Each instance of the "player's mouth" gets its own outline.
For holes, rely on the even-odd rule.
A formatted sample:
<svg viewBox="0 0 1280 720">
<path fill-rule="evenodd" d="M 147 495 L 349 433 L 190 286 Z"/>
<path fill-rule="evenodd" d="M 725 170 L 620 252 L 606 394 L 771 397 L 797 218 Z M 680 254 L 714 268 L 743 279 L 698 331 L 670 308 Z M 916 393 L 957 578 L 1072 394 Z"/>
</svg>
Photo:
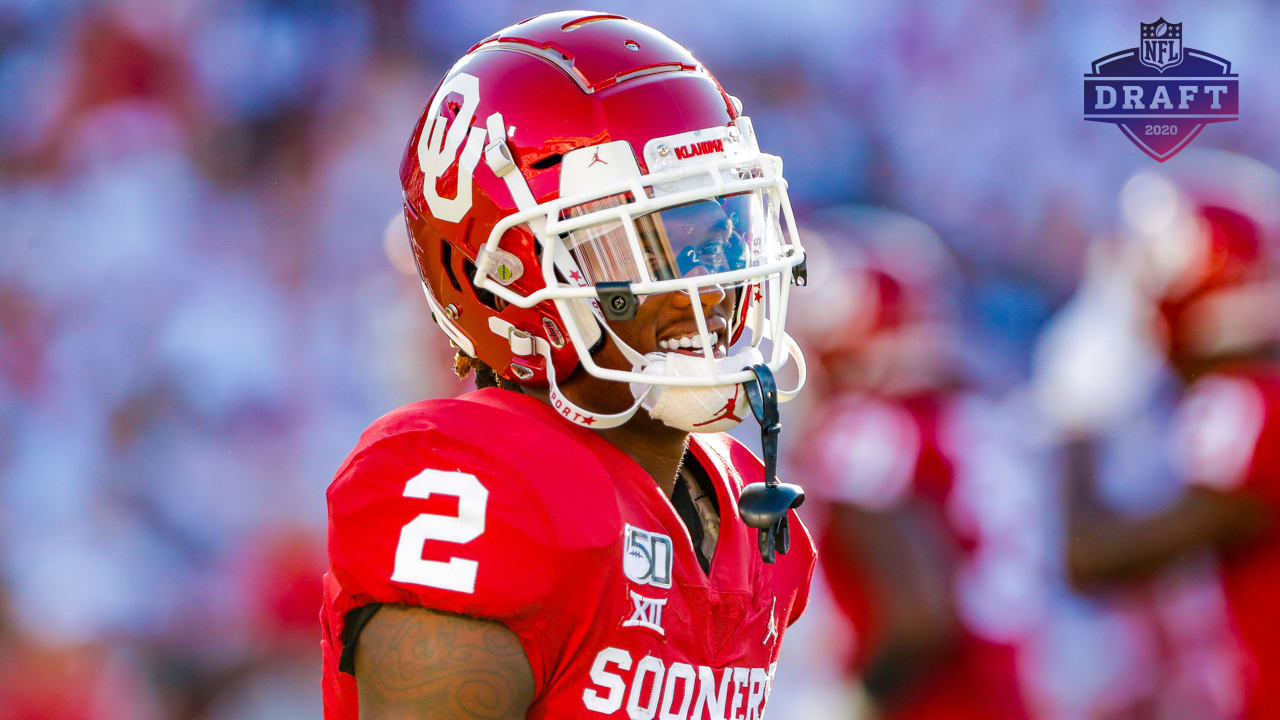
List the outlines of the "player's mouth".
<svg viewBox="0 0 1280 720">
<path fill-rule="evenodd" d="M 700 357 L 704 356 L 702 338 L 696 330 L 689 332 L 679 330 L 665 335 L 656 342 L 660 351 L 667 352 L 675 352 Z M 727 327 L 722 327 L 715 329 L 707 328 L 713 355 L 718 358 L 724 358 L 727 354 Z M 712 325 L 725 323 L 720 323 L 712 323 Z"/>
</svg>

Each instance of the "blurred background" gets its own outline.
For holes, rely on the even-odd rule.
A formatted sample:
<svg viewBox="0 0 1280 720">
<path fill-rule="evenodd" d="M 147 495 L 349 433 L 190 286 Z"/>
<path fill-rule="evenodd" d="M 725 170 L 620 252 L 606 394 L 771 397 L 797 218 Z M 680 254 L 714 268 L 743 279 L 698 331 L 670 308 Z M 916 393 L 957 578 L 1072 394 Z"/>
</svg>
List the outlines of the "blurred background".
<svg viewBox="0 0 1280 720">
<path fill-rule="evenodd" d="M 1189 384 L 1227 356 L 1265 362 L 1266 342 L 1176 355 L 1168 283 L 1147 278 L 1144 250 L 1179 219 L 1205 226 L 1202 197 L 1183 178 L 1240 158 L 1185 152 L 1161 168 L 1110 126 L 1081 120 L 1082 77 L 1093 59 L 1137 44 L 1139 21 L 1183 21 L 1186 45 L 1227 57 L 1240 74 L 1241 120 L 1209 126 L 1193 144 L 1280 165 L 1280 91 L 1274 53 L 1280 6 L 1259 0 L 1213 3 L 868 0 L 859 4 L 795 0 L 784 3 L 595 3 L 651 24 L 690 48 L 745 105 L 765 150 L 782 155 L 810 257 L 811 289 L 797 291 L 791 322 L 810 356 L 815 391 L 787 410 L 790 473 L 815 497 L 807 514 L 826 554 L 808 615 L 791 630 L 769 706 L 771 718 L 1231 718 L 1255 711 L 1261 652 L 1242 631 L 1230 581 L 1235 556 L 1193 550 L 1261 542 L 1265 529 L 1225 539 L 1221 526 L 1252 527 L 1228 490 L 1258 468 L 1246 439 L 1271 405 L 1237 391 L 1207 426 L 1185 407 Z M 407 401 L 471 389 L 452 376 L 452 350 L 431 324 L 398 222 L 398 163 L 413 123 L 445 69 L 473 43 L 499 27 L 559 6 L 541 2 L 434 3 L 428 0 L 0 0 L 0 720 L 318 718 L 320 576 L 324 569 L 325 487 L 364 426 Z M 1217 243 L 1260 274 L 1265 254 L 1231 243 L 1271 239 L 1265 196 Z M 1114 556 L 1124 532 L 1167 517 L 1177 539 L 1134 558 Z M 1180 439 L 1226 470 L 1200 484 L 1176 452 Z M 1209 329 L 1240 317 L 1267 324 L 1232 305 Z"/>
</svg>

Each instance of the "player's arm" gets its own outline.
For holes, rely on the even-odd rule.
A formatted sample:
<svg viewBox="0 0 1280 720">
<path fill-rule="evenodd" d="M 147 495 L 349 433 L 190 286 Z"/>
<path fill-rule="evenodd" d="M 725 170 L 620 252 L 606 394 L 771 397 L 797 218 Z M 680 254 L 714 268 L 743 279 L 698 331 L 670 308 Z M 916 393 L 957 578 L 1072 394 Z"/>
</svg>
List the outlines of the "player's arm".
<svg viewBox="0 0 1280 720">
<path fill-rule="evenodd" d="M 523 720 L 536 693 L 533 673 L 517 636 L 500 623 L 413 607 L 385 605 L 377 611 L 360 633 L 355 658 L 361 720 Z"/>
<path fill-rule="evenodd" d="M 863 674 L 865 687 L 879 706 L 890 707 L 911 694 L 919 679 L 933 669 L 952 647 L 959 629 L 952 606 L 951 569 L 955 551 L 943 529 L 943 520 L 923 504 L 909 499 L 885 511 L 869 511 L 847 503 L 835 504 L 832 513 L 833 527 L 843 546 L 852 549 L 854 560 L 866 570 L 871 592 L 884 624 L 877 646 L 869 648 L 870 656 Z"/>
<path fill-rule="evenodd" d="M 959 631 L 951 586 L 956 550 L 938 510 L 912 494 L 922 445 L 918 421 L 901 405 L 860 399 L 826 422 L 824 433 L 813 451 L 816 493 L 826 494 L 831 510 L 828 530 L 837 545 L 823 560 L 829 567 L 846 563 L 854 567 L 875 615 L 873 631 L 862 641 L 863 685 L 879 707 L 887 708 L 910 697 L 921 681 L 952 648 Z"/>
<path fill-rule="evenodd" d="M 1137 518 L 1122 516 L 1101 505 L 1095 485 L 1095 454 L 1092 442 L 1079 439 L 1068 448 L 1067 496 L 1068 536 L 1067 553 L 1069 577 L 1076 586 L 1086 588 L 1147 574 L 1188 553 L 1201 549 L 1227 547 L 1256 537 L 1270 521 L 1267 505 L 1243 491 L 1223 491 L 1197 486 L 1190 487 L 1173 505 L 1153 515 Z"/>
</svg>

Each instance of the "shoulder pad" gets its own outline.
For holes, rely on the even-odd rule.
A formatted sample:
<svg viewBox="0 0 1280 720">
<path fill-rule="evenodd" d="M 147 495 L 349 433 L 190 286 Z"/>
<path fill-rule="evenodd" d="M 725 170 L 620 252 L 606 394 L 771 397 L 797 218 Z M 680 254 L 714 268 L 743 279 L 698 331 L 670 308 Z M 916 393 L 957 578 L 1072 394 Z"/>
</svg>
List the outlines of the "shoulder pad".
<svg viewBox="0 0 1280 720">
<path fill-rule="evenodd" d="M 330 567 L 333 574 L 354 606 L 371 602 L 398 603 L 503 620 L 537 612 L 546 600 L 560 570 L 555 526 L 521 468 L 508 457 L 461 437 L 458 430 L 425 427 L 383 436 L 357 449 L 343 466 L 328 490 Z"/>
<path fill-rule="evenodd" d="M 537 614 L 547 603 L 560 571 L 561 553 L 617 540 L 591 529 L 617 524 L 617 498 L 599 461 L 561 428 L 523 412 L 473 402 L 463 399 L 418 402 L 382 417 L 367 430 L 329 487 L 329 551 L 332 573 L 355 604 L 391 602 L 497 619 Z"/>
</svg>

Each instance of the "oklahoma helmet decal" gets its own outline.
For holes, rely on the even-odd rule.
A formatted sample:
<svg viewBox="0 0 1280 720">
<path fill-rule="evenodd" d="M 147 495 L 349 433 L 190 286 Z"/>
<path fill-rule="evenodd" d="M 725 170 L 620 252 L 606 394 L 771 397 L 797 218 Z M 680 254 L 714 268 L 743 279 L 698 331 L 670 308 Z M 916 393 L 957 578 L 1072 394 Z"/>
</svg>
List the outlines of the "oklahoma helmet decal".
<svg viewBox="0 0 1280 720">
<path fill-rule="evenodd" d="M 621 424 L 641 407 L 659 406 L 656 389 L 703 388 L 696 409 L 668 413 L 662 421 L 694 431 L 722 429 L 730 417 L 722 412 L 761 359 L 775 374 L 794 363 L 794 386 L 779 395 L 788 400 L 804 382 L 804 359 L 783 326 L 794 269 L 804 260 L 778 158 L 760 152 L 751 123 L 689 51 L 646 25 L 616 16 L 573 11 L 544 15 L 506 28 L 478 43 L 451 69 L 424 108 L 401 165 L 405 217 L 414 257 L 434 316 L 456 344 L 507 379 L 531 387 L 547 387 L 566 418 L 598 428 Z M 713 333 L 701 303 L 692 303 L 696 334 L 682 361 L 671 362 L 677 351 L 642 354 L 624 343 L 611 328 L 652 295 L 679 292 L 694 296 L 714 289 L 736 294 L 727 338 Z M 636 402 L 624 412 L 604 413 L 572 404 L 556 386 L 579 368 L 597 377 L 633 385 Z M 612 340 L 631 368 L 604 367 L 592 355 L 604 340 Z M 673 392 L 664 403 L 670 406 L 682 393 Z"/>
</svg>

